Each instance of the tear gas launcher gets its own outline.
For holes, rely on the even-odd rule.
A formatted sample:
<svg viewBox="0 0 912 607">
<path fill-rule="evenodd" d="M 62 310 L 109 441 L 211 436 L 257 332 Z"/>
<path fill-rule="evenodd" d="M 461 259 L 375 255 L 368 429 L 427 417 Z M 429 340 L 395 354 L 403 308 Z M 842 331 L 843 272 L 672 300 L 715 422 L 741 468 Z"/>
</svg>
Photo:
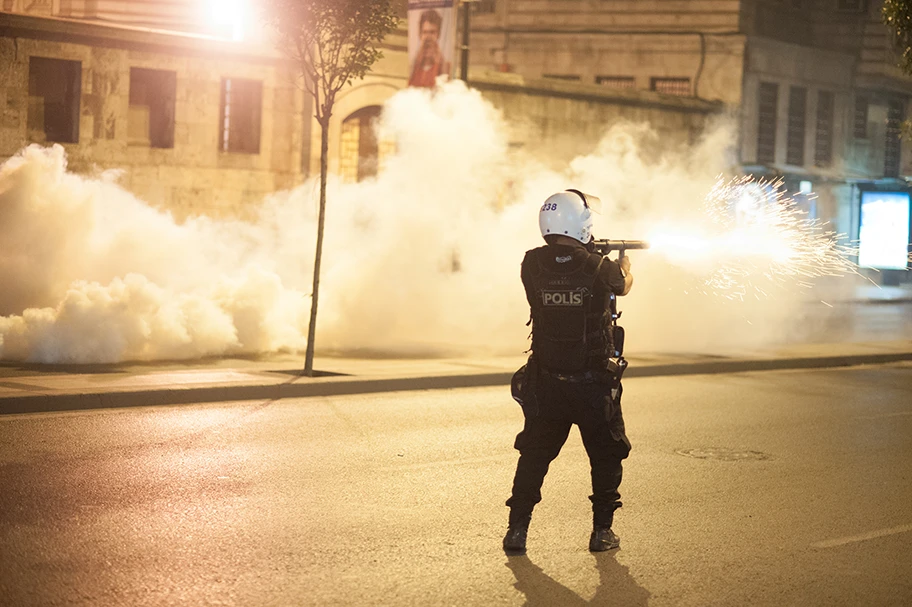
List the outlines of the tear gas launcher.
<svg viewBox="0 0 912 607">
<path fill-rule="evenodd" d="M 595 250 L 600 254 L 604 256 L 608 255 L 611 251 L 619 251 L 619 258 L 624 256 L 626 250 L 630 249 L 634 250 L 639 249 L 649 249 L 650 246 L 648 242 L 640 240 L 611 240 L 603 239 L 601 240 L 594 240 Z"/>
</svg>

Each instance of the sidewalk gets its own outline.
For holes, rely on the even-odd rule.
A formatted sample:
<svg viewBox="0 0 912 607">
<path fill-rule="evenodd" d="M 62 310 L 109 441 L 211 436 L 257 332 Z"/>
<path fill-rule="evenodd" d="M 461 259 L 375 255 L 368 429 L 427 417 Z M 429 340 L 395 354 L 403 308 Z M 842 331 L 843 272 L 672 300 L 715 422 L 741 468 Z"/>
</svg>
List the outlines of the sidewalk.
<svg viewBox="0 0 912 607">
<path fill-rule="evenodd" d="M 303 356 L 278 356 L 259 360 L 223 359 L 162 365 L 153 364 L 66 366 L 0 363 L 0 414 L 5 414 L 246 400 L 265 400 L 393 391 L 507 385 L 514 371 L 526 361 L 524 356 L 463 359 L 361 359 L 317 357 L 315 364 L 319 377 L 301 377 Z M 630 366 L 625 377 L 640 377 L 847 366 L 912 360 L 912 341 L 874 342 L 802 345 L 719 355 L 655 354 L 634 354 L 629 357 Z"/>
</svg>

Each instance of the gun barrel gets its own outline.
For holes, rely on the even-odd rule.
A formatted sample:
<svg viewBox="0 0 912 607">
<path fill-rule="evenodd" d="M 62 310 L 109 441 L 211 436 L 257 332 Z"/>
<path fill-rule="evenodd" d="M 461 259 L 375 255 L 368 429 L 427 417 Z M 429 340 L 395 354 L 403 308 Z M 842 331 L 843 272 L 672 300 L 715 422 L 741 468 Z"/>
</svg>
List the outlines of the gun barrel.
<svg viewBox="0 0 912 607">
<path fill-rule="evenodd" d="M 612 251 L 646 249 L 650 248 L 648 241 L 636 240 L 596 240 L 595 243 L 596 249 L 604 253 Z"/>
</svg>

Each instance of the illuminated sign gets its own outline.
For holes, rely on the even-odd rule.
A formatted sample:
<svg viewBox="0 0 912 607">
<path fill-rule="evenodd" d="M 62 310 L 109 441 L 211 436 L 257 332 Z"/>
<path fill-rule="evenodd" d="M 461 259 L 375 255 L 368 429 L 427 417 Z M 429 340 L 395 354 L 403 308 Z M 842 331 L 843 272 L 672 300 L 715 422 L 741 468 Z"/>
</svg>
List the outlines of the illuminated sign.
<svg viewBox="0 0 912 607">
<path fill-rule="evenodd" d="M 864 191 L 861 197 L 861 213 L 859 243 L 859 266 L 881 269 L 894 269 L 903 270 L 907 268 L 909 256 L 908 250 L 910 239 L 910 197 L 908 193 L 900 192 L 888 192 Z"/>
</svg>

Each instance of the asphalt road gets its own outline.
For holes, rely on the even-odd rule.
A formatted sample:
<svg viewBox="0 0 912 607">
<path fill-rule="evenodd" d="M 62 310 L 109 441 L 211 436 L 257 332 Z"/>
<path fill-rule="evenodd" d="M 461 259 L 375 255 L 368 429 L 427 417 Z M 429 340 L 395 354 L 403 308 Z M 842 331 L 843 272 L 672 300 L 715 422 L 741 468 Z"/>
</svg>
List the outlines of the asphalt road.
<svg viewBox="0 0 912 607">
<path fill-rule="evenodd" d="M 613 605 L 801 605 L 912 605 L 912 363 L 845 369 L 632 379 L 625 386 L 625 415 L 634 450 L 626 466 L 622 492 L 625 506 L 615 519 L 622 549 L 595 556 L 586 550 L 590 521 L 587 460 L 575 431 L 550 471 L 530 532 L 528 557 L 505 557 L 500 548 L 507 512 L 505 505 L 516 457 L 511 441 L 521 425 L 520 412 L 502 387 L 209 405 L 6 416 L 0 420 L 0 602 L 6 605 Z"/>
</svg>

